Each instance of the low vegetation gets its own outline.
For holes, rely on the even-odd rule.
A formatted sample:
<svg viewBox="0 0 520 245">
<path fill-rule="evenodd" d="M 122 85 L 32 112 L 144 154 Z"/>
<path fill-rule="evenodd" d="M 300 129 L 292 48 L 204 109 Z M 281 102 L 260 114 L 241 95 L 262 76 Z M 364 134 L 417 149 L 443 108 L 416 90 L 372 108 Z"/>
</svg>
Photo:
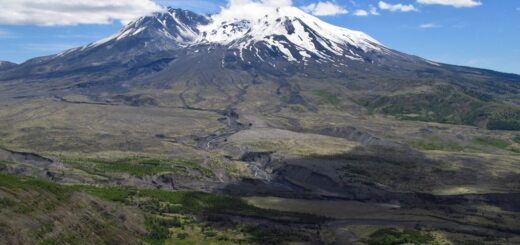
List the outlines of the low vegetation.
<svg viewBox="0 0 520 245">
<path fill-rule="evenodd" d="M 366 242 L 367 244 L 372 245 L 388 245 L 409 244 L 413 244 L 417 245 L 424 244 L 430 244 L 435 240 L 434 236 L 428 233 L 409 229 L 401 230 L 394 228 L 385 228 L 377 231 L 370 235 Z"/>
<path fill-rule="evenodd" d="M 32 178 L 25 178 L 19 177 L 12 175 L 0 173 L 0 187 L 11 189 L 16 189 L 42 191 L 48 192 L 54 194 L 58 200 L 63 199 L 69 195 L 70 195 L 69 187 L 55 184 L 48 182 Z"/>
<path fill-rule="evenodd" d="M 516 131 L 520 130 L 520 110 L 516 109 L 511 109 L 507 110 L 503 110 L 498 112 L 491 113 L 490 118 L 490 119 L 487 125 L 488 129 L 495 130 L 516 130 Z"/>
<path fill-rule="evenodd" d="M 140 239 L 145 233 L 142 216 L 132 208 L 104 201 L 79 191 L 77 187 L 64 186 L 35 179 L 18 177 L 12 175 L 0 174 L 0 244 L 82 244 L 86 242 L 100 244 L 140 244 Z"/>
<path fill-rule="evenodd" d="M 490 137 L 477 137 L 475 140 L 475 142 L 481 145 L 496 147 L 497 148 L 506 150 L 511 144 L 507 141 L 501 139 Z"/>
<path fill-rule="evenodd" d="M 161 244 L 170 237 L 170 229 L 174 227 L 181 227 L 182 224 L 178 217 L 169 217 L 167 218 L 159 216 L 153 215 L 148 215 L 145 220 L 145 225 L 148 231 L 146 239 L 153 244 Z"/>
<path fill-rule="evenodd" d="M 513 141 L 519 144 L 520 144 L 520 135 L 516 135 L 513 139 Z"/>
<path fill-rule="evenodd" d="M 442 151 L 457 152 L 464 151 L 464 147 L 461 145 L 457 143 L 453 142 L 444 142 L 436 140 L 432 140 L 434 141 L 415 141 L 409 144 L 413 147 L 420 150 L 433 151 Z"/>
<path fill-rule="evenodd" d="M 341 100 L 338 95 L 330 92 L 326 90 L 317 90 L 316 92 L 315 90 L 315 95 L 321 98 L 321 103 L 324 103 L 336 106 L 340 104 L 341 102 Z"/>
<path fill-rule="evenodd" d="M 62 159 L 65 163 L 88 172 L 102 175 L 108 172 L 123 173 L 128 173 L 138 177 L 168 172 L 188 175 L 187 168 L 190 168 L 200 172 L 204 175 L 210 177 L 213 175 L 212 171 L 206 168 L 201 167 L 195 162 L 183 160 L 179 160 L 163 159 L 139 156 L 131 157 L 117 159 L 86 159 L 76 158 L 72 159 L 70 158 Z"/>
<path fill-rule="evenodd" d="M 298 234 L 290 237 L 283 235 L 289 233 L 274 229 L 260 228 L 233 225 L 224 229 L 217 229 L 212 227 L 202 219 L 206 219 L 210 222 L 221 222 L 225 224 L 229 223 L 222 214 L 257 217 L 263 217 L 270 220 L 282 220 L 300 222 L 319 223 L 325 219 L 310 215 L 268 210 L 257 208 L 248 204 L 244 200 L 228 196 L 196 192 L 177 192 L 149 189 L 142 189 L 119 187 L 104 187 L 77 185 L 71 186 L 60 185 L 33 178 L 21 177 L 5 174 L 0 174 L 0 195 L 2 190 L 17 191 L 22 190 L 37 194 L 41 197 L 45 193 L 50 193 L 54 198 L 45 198 L 41 201 L 34 200 L 26 203 L 16 202 L 8 198 L 0 198 L 0 207 L 13 209 L 17 213 L 21 215 L 43 210 L 53 210 L 62 205 L 72 206 L 70 198 L 77 193 L 81 193 L 113 203 L 119 203 L 125 207 L 137 207 L 145 216 L 142 224 L 147 231 L 138 237 L 149 244 L 235 244 L 257 242 L 262 240 L 262 236 L 266 236 L 275 243 L 280 243 L 289 239 L 298 239 Z M 70 233 L 63 233 L 48 239 L 43 234 L 40 239 L 48 244 L 58 244 L 62 242 L 81 243 L 81 237 Z M 95 227 L 109 231 L 105 232 L 97 231 L 98 233 L 111 235 L 111 231 L 117 231 L 124 235 L 114 224 L 104 222 L 99 224 L 91 223 Z M 56 229 L 43 227 L 39 230 L 47 230 L 44 234 L 51 234 Z M 100 238 L 102 242 L 111 242 L 110 238 Z M 82 233 L 81 226 L 76 232 Z M 136 237 L 130 237 L 127 239 L 136 239 Z"/>
<path fill-rule="evenodd" d="M 72 186 L 67 188 L 78 191 L 83 191 L 90 194 L 110 201 L 121 202 L 128 204 L 137 204 L 146 211 L 153 213 L 166 213 L 189 214 L 200 214 L 230 210 L 237 212 L 256 211 L 252 206 L 250 206 L 240 199 L 226 196 L 197 192 L 185 192 L 179 191 L 175 192 L 171 191 L 148 189 L 140 189 L 121 187 L 104 187 L 82 186 Z"/>
<path fill-rule="evenodd" d="M 520 130 L 520 111 L 503 104 L 495 103 L 491 101 L 482 100 L 482 98 L 473 96 L 448 86 L 439 86 L 432 91 L 425 93 L 413 93 L 381 96 L 373 99 L 358 100 L 358 103 L 368 108 L 371 113 L 381 113 L 394 116 L 399 119 L 406 120 L 468 125 L 477 125 L 482 122 L 487 122 L 486 127 L 491 130 Z"/>
<path fill-rule="evenodd" d="M 363 100 L 360 102 L 372 112 L 387 114 L 392 115 L 401 120 L 409 120 L 444 123 L 459 124 L 474 124 L 477 117 L 473 112 L 478 111 L 485 103 L 469 96 L 465 95 L 450 87 L 439 87 L 427 93 L 401 94 L 390 96 L 382 96 L 372 100 Z"/>
</svg>

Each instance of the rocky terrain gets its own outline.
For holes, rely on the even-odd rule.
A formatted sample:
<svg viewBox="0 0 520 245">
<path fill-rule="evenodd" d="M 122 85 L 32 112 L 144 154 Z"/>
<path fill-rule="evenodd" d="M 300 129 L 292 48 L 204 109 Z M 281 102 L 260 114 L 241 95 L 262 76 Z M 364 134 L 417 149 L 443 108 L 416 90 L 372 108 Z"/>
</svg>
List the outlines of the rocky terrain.
<svg viewBox="0 0 520 245">
<path fill-rule="evenodd" d="M 227 18 L 225 14 L 202 16 L 189 11 L 174 9 L 140 18 L 109 38 L 52 56 L 36 58 L 19 65 L 0 63 L 0 213 L 0 242 L 10 244 L 132 243 L 171 244 L 278 244 L 291 243 L 316 244 L 518 244 L 520 240 L 520 75 L 442 64 L 392 50 L 364 33 L 333 26 L 292 7 L 267 9 L 262 15 L 244 19 Z"/>
</svg>

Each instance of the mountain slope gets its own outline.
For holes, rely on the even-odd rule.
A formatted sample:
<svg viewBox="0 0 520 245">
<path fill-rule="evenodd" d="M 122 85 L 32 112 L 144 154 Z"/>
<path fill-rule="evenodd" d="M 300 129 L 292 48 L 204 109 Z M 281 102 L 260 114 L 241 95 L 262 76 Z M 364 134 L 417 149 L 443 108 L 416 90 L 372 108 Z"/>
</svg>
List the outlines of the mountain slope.
<svg viewBox="0 0 520 245">
<path fill-rule="evenodd" d="M 5 70 L 15 67 L 17 64 L 11 62 L 5 61 L 0 61 L 0 71 L 3 70 Z"/>
<path fill-rule="evenodd" d="M 383 113 L 406 119 L 486 126 L 491 122 L 490 128 L 503 129 L 520 129 L 518 106 L 520 102 L 520 76 L 484 70 L 440 64 L 390 49 L 364 33 L 330 25 L 294 7 L 268 8 L 254 16 L 245 18 L 223 13 L 212 16 L 202 16 L 189 11 L 170 8 L 165 12 L 144 17 L 126 26 L 119 32 L 107 38 L 85 46 L 69 50 L 57 55 L 34 59 L 1 73 L 0 81 L 25 81 L 12 83 L 13 89 L 26 96 L 51 94 L 61 96 L 75 92 L 97 98 L 102 93 L 114 94 L 125 93 L 145 87 L 156 89 L 179 86 L 188 80 L 195 84 L 193 88 L 203 94 L 220 94 L 223 105 L 233 100 L 234 94 L 240 92 L 237 88 L 252 84 L 260 78 L 274 81 L 285 90 L 279 99 L 283 103 L 298 101 L 311 109 L 316 106 L 308 103 L 298 92 L 302 80 L 319 84 L 322 80 L 335 81 L 336 85 L 354 91 L 352 99 L 373 112 Z M 454 96 L 445 99 L 444 89 Z M 435 105 L 442 105 L 442 110 L 431 107 Z"/>
</svg>

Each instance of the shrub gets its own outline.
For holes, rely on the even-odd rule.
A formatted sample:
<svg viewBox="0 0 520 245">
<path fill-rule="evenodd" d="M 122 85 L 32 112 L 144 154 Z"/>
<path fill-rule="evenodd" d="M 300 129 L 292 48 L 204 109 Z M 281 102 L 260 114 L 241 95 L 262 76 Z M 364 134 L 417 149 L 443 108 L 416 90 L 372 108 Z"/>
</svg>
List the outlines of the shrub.
<svg viewBox="0 0 520 245">
<path fill-rule="evenodd" d="M 516 131 L 520 131 L 520 121 L 514 120 L 490 120 L 487 125 L 487 128 L 491 130 L 505 130 Z"/>
<path fill-rule="evenodd" d="M 520 130 L 520 110 L 515 110 L 509 109 L 511 110 L 504 110 L 497 112 L 491 114 L 491 117 L 487 125 L 487 128 L 493 130 Z"/>
<path fill-rule="evenodd" d="M 170 233 L 169 229 L 173 227 L 180 227 L 181 223 L 178 218 L 162 218 L 154 216 L 147 216 L 145 220 L 145 224 L 147 228 L 148 232 L 148 238 L 153 241 L 162 241 L 170 237 Z"/>
<path fill-rule="evenodd" d="M 188 238 L 189 235 L 186 233 L 178 233 L 176 237 L 181 240 L 183 240 L 187 238 Z"/>
</svg>

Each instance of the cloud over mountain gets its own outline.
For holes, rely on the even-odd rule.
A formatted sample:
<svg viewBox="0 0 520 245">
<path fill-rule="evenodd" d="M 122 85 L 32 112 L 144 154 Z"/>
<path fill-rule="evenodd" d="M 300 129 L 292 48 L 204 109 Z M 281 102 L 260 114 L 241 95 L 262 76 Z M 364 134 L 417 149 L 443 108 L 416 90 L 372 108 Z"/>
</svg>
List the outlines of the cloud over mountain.
<svg viewBox="0 0 520 245">
<path fill-rule="evenodd" d="M 306 6 L 303 6 L 302 9 L 307 12 L 317 16 L 327 16 L 343 14 L 347 14 L 349 11 L 345 8 L 333 2 L 327 1 L 325 2 L 319 2 L 310 4 Z"/>
<path fill-rule="evenodd" d="M 89 24 L 106 24 L 115 21 L 119 21 L 123 23 L 127 23 L 141 16 L 149 14 L 156 11 L 160 11 L 161 7 L 151 0 L 69 0 L 65 1 L 59 0 L 0 0 L 0 24 L 26 24 L 46 26 L 68 25 Z"/>
<path fill-rule="evenodd" d="M 417 11 L 417 10 L 413 5 L 409 4 L 409 5 L 400 3 L 396 4 L 387 3 L 383 1 L 379 1 L 378 5 L 380 9 L 385 10 L 387 10 L 393 12 L 406 12 Z"/>
<path fill-rule="evenodd" d="M 417 0 L 418 3 L 428 5 L 440 5 L 451 6 L 459 8 L 468 7 L 474 7 L 482 5 L 482 3 L 478 1 L 474 0 Z"/>
</svg>

